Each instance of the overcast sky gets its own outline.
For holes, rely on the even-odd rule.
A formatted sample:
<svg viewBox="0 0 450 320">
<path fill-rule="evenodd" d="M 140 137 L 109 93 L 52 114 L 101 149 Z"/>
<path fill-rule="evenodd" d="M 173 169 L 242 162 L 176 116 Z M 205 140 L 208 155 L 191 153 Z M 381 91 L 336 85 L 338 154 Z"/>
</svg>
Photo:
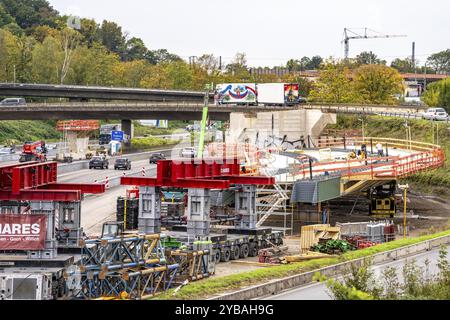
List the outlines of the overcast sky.
<svg viewBox="0 0 450 320">
<path fill-rule="evenodd" d="M 52 6 L 62 14 L 72 14 L 95 19 L 100 23 L 104 19 L 116 22 L 131 36 L 142 38 L 149 49 L 165 48 L 187 60 L 189 56 L 198 56 L 204 53 L 211 53 L 222 56 L 225 63 L 229 62 L 236 52 L 246 52 L 249 66 L 269 66 L 284 65 L 289 58 L 317 55 L 328 57 L 343 58 L 344 48 L 342 42 L 344 28 L 362 28 L 367 27 L 386 34 L 407 34 L 407 38 L 350 40 L 350 56 L 353 57 L 362 51 L 372 51 L 385 60 L 391 61 L 397 57 L 404 58 L 411 55 L 411 42 L 416 41 L 416 56 L 420 63 L 424 62 L 429 54 L 450 48 L 450 0 L 444 0 L 334 0 L 316 0 L 312 1 L 290 0 L 155 0 L 49 0 Z"/>
</svg>

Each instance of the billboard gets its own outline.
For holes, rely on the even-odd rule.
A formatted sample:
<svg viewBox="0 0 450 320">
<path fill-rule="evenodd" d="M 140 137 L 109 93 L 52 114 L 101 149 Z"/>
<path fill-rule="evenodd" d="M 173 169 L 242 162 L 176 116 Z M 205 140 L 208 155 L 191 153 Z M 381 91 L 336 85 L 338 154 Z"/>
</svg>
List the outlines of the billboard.
<svg viewBox="0 0 450 320">
<path fill-rule="evenodd" d="M 233 84 L 221 84 L 217 85 L 216 89 L 219 95 L 219 101 L 223 103 L 241 103 L 249 104 L 256 103 L 257 94 L 256 89 L 256 84 L 252 83 L 246 84 L 241 84 L 237 83 Z"/>
<path fill-rule="evenodd" d="M 42 250 L 45 248 L 45 244 L 47 224 L 47 215 L 17 214 L 0 214 L 0 250 Z"/>
</svg>

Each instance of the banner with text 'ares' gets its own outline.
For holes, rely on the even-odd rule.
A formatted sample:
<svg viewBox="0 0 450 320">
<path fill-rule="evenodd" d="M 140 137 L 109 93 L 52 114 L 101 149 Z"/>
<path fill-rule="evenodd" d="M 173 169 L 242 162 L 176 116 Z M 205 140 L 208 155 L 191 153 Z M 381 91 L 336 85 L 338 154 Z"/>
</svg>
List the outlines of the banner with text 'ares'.
<svg viewBox="0 0 450 320">
<path fill-rule="evenodd" d="M 41 250 L 45 248 L 47 215 L 15 214 L 17 215 L 6 214 L 0 214 L 0 250 Z"/>
</svg>

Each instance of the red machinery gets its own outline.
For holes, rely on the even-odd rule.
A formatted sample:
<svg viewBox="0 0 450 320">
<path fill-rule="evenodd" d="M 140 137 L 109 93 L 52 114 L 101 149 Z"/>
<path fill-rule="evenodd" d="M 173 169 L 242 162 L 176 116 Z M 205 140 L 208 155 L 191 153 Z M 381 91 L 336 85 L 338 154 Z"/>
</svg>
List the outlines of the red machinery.
<svg viewBox="0 0 450 320">
<path fill-rule="evenodd" d="M 46 160 L 47 149 L 44 141 L 39 141 L 35 142 L 25 142 L 23 146 L 22 153 L 19 159 L 19 162 L 37 161 L 41 162 L 45 162 Z"/>
<path fill-rule="evenodd" d="M 85 193 L 92 193 L 96 194 L 105 192 L 105 184 L 63 184 L 57 182 L 57 162 L 49 162 L 41 163 L 35 162 L 26 164 L 4 166 L 0 167 L 0 200 L 14 200 L 19 201 L 23 200 L 36 201 L 77 201 L 81 200 L 81 195 Z"/>
</svg>

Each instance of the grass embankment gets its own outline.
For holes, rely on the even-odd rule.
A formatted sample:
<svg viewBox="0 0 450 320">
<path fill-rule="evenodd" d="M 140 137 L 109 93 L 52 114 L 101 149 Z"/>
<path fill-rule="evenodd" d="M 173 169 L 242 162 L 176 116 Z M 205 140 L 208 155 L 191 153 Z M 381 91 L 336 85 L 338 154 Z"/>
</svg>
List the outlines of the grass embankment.
<svg viewBox="0 0 450 320">
<path fill-rule="evenodd" d="M 419 173 L 408 178 L 407 181 L 413 183 L 422 189 L 430 191 L 436 191 L 435 187 L 440 187 L 443 192 L 450 187 L 450 127 L 446 122 L 439 121 L 432 122 L 428 120 L 416 119 L 409 119 L 408 123 L 411 129 L 412 140 L 417 141 L 431 143 L 436 143 L 436 126 L 438 126 L 439 145 L 444 149 L 446 155 L 445 166 L 437 169 Z M 371 116 L 364 117 L 365 136 L 384 137 L 402 139 L 406 139 L 405 119 L 391 117 Z M 338 115 L 336 124 L 328 125 L 327 128 L 332 129 L 348 129 L 361 128 L 360 116 Z M 433 142 L 433 129 L 435 137 Z"/>
<path fill-rule="evenodd" d="M 50 140 L 57 141 L 60 137 L 60 133 L 56 129 L 56 121 L 48 121 L 26 120 L 17 120 L 13 121 L 0 121 L 0 144 L 6 145 L 15 144 L 20 144 L 26 141 L 35 141 L 39 140 L 52 141 Z"/>
<path fill-rule="evenodd" d="M 128 151 L 145 151 L 154 150 L 155 148 L 167 146 L 172 146 L 177 144 L 181 141 L 180 140 L 176 140 L 168 139 L 153 137 L 147 137 L 143 138 L 133 138 L 131 141 L 131 147 L 128 148 Z"/>
<path fill-rule="evenodd" d="M 370 256 L 374 254 L 391 250 L 447 235 L 450 235 L 450 229 L 442 232 L 430 235 L 407 239 L 403 239 L 381 244 L 376 246 L 360 250 L 347 252 L 339 257 L 333 258 L 325 258 L 271 267 L 220 277 L 215 277 L 206 279 L 191 283 L 182 288 L 174 295 L 172 289 L 156 297 L 156 299 L 201 299 L 209 296 L 227 291 L 261 283 L 271 280 L 285 277 L 314 270 L 342 262 Z"/>
</svg>

